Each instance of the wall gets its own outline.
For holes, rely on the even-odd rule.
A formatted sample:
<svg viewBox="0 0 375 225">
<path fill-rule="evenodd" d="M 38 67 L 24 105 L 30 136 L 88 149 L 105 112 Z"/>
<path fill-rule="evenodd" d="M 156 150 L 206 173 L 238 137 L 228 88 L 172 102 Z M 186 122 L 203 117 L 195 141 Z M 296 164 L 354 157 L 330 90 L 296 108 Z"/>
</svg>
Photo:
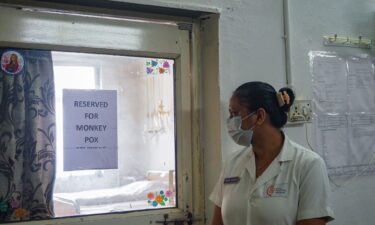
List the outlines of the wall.
<svg viewBox="0 0 375 225">
<path fill-rule="evenodd" d="M 375 36 L 375 4 L 373 0 L 358 0 L 354 1 L 348 0 L 335 0 L 327 1 L 321 0 L 311 1 L 305 0 L 301 1 L 295 0 L 289 0 L 290 24 L 291 54 L 292 67 L 291 68 L 293 76 L 294 86 L 298 94 L 304 98 L 311 99 L 312 95 L 311 82 L 309 67 L 308 54 L 309 50 L 334 51 L 348 54 L 357 53 L 370 53 L 366 50 L 353 48 L 333 47 L 329 47 L 323 46 L 323 36 L 328 35 L 332 36 L 335 34 L 342 36 L 356 37 L 360 36 L 373 39 Z"/>
<path fill-rule="evenodd" d="M 325 51 L 335 51 L 344 54 L 354 54 L 365 53 L 374 55 L 374 51 L 353 48 L 333 47 L 329 47 L 323 46 L 323 40 L 322 36 L 338 34 L 339 36 L 360 37 L 375 39 L 375 2 L 372 0 L 333 0 L 329 1 L 319 0 L 314 1 L 302 0 L 289 0 L 291 52 L 291 69 L 294 87 L 298 96 L 302 99 L 312 99 L 311 79 L 309 71 L 308 51 L 312 50 Z M 331 223 L 333 225 L 355 225 L 359 224 L 368 225 L 373 224 L 372 213 L 375 208 L 375 198 L 373 194 L 375 187 L 375 181 L 374 176 L 367 175 L 348 180 L 348 178 L 336 179 L 333 181 L 342 186 L 337 188 L 332 184 L 333 191 L 332 198 L 333 207 L 335 211 L 336 220 Z M 305 137 L 303 127 L 286 129 L 292 139 L 306 145 Z M 311 126 L 308 134 L 312 134 Z M 313 140 L 311 135 L 309 135 L 310 140 Z"/>
</svg>

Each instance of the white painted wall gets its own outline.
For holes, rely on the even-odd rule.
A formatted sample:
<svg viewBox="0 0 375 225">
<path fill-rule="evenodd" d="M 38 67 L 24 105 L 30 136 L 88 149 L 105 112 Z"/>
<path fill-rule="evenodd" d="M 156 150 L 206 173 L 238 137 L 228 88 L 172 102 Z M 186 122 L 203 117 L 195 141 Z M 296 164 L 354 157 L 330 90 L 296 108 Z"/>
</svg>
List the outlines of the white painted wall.
<svg viewBox="0 0 375 225">
<path fill-rule="evenodd" d="M 371 0 L 332 0 L 328 1 L 322 0 L 289 0 L 290 24 L 291 52 L 291 70 L 293 78 L 294 86 L 298 96 L 302 99 L 312 99 L 311 79 L 309 71 L 308 51 L 312 50 L 327 51 L 335 51 L 344 54 L 354 54 L 365 53 L 374 55 L 374 51 L 360 49 L 337 47 L 329 47 L 323 46 L 322 36 L 338 34 L 340 36 L 358 37 L 360 35 L 366 38 L 375 39 L 375 1 Z M 335 212 L 336 220 L 331 223 L 333 225 L 367 225 L 374 224 L 372 216 L 375 208 L 375 195 L 372 193 L 375 188 L 375 180 L 373 175 L 369 175 L 353 179 L 347 183 L 347 179 L 338 180 L 334 180 L 335 183 L 342 184 L 342 188 L 334 189 L 332 196 L 333 207 Z M 295 140 L 300 143 L 306 145 L 305 137 L 303 127 L 297 127 L 299 128 L 287 129 L 288 134 Z M 311 128 L 308 133 L 311 134 Z"/>
<path fill-rule="evenodd" d="M 289 0 L 290 24 L 291 54 L 292 67 L 291 68 L 294 80 L 294 85 L 297 92 L 303 98 L 312 99 L 311 81 L 307 55 L 310 50 L 335 51 L 348 54 L 357 53 L 369 53 L 369 51 L 355 48 L 331 47 L 323 46 L 323 36 L 328 35 L 332 36 L 335 34 L 342 36 L 357 37 L 361 35 L 364 38 L 375 38 L 375 0 L 332 0 L 328 1 L 322 0 L 316 0 L 312 1 L 306 0 Z"/>
</svg>

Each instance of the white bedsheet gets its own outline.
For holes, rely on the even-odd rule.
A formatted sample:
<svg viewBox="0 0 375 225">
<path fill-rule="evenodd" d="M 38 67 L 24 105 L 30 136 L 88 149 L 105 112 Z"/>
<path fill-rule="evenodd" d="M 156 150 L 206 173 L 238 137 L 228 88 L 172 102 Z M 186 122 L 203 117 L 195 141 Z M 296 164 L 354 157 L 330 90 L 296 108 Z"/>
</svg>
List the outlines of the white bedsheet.
<svg viewBox="0 0 375 225">
<path fill-rule="evenodd" d="M 55 198 L 71 202 L 79 206 L 86 205 L 99 205 L 134 201 L 147 200 L 147 194 L 152 191 L 153 193 L 161 191 L 161 190 L 166 191 L 168 190 L 168 184 L 163 182 L 157 181 L 149 181 L 145 180 L 141 181 L 134 182 L 130 184 L 119 187 L 86 191 L 77 192 L 71 193 L 55 193 L 53 198 Z"/>
</svg>

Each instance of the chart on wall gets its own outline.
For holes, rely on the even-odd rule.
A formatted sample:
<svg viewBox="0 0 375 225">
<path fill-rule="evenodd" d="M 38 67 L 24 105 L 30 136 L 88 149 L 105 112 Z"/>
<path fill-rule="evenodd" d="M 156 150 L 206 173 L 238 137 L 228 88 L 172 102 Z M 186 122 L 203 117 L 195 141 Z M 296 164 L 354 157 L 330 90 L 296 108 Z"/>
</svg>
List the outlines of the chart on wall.
<svg viewBox="0 0 375 225">
<path fill-rule="evenodd" d="M 321 52 L 310 52 L 310 63 L 313 82 L 313 121 L 316 151 L 325 159 L 329 175 L 333 176 L 352 175 L 375 172 L 375 83 L 374 62 L 373 58 L 367 56 L 341 56 L 335 53 Z"/>
<path fill-rule="evenodd" d="M 118 169 L 118 163 L 117 120 L 117 91 L 113 90 L 83 90 L 63 89 L 63 124 L 64 130 L 63 134 L 64 146 L 64 171 L 96 169 Z"/>
</svg>

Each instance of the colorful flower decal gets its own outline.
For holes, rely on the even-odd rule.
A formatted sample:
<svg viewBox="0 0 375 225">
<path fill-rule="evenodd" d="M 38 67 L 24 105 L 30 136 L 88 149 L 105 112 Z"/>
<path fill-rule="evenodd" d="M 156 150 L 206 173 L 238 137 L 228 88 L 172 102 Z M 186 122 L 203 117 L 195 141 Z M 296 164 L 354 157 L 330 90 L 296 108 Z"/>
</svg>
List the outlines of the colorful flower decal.
<svg viewBox="0 0 375 225">
<path fill-rule="evenodd" d="M 12 193 L 11 198 L 6 199 L 2 199 L 2 197 L 0 197 L 0 221 L 11 220 L 22 220 L 29 219 L 30 213 L 27 209 L 21 207 L 21 193 L 16 191 Z"/>
<path fill-rule="evenodd" d="M 172 192 L 168 190 L 169 191 L 164 192 L 162 189 L 160 192 L 151 193 L 153 192 L 151 192 L 147 194 L 148 202 L 148 204 L 154 207 L 161 206 L 165 206 L 167 202 L 168 204 L 170 201 L 172 196 Z"/>
<path fill-rule="evenodd" d="M 163 68 L 159 68 L 159 73 L 161 74 L 165 73 L 165 69 Z"/>
<path fill-rule="evenodd" d="M 150 193 L 152 192 L 148 193 L 147 198 L 150 199 L 154 199 L 154 193 Z"/>
<path fill-rule="evenodd" d="M 146 61 L 146 71 L 147 75 L 166 75 L 170 73 L 171 63 L 172 65 L 173 61 L 164 59 L 152 59 Z"/>
<path fill-rule="evenodd" d="M 166 192 L 166 197 L 170 198 L 172 195 L 172 191 L 168 190 Z"/>
<path fill-rule="evenodd" d="M 166 60 L 165 62 L 164 60 L 163 67 L 164 68 L 169 68 L 170 66 L 169 62 Z"/>
<path fill-rule="evenodd" d="M 0 205 L 0 212 L 3 213 L 7 212 L 8 210 L 8 204 L 5 202 L 1 202 Z"/>
<path fill-rule="evenodd" d="M 22 219 L 28 218 L 27 217 L 29 216 L 29 212 L 25 209 L 21 208 L 17 208 L 14 212 L 14 214 L 15 218 L 23 220 Z"/>
<path fill-rule="evenodd" d="M 23 208 L 17 208 L 12 210 L 12 208 L 10 208 L 6 202 L 2 202 L 1 204 L 0 202 L 0 218 L 4 219 L 7 216 L 11 215 L 12 220 L 21 220 L 28 219 L 30 214 L 29 211 Z"/>
<path fill-rule="evenodd" d="M 161 195 L 157 195 L 155 199 L 155 201 L 161 205 L 164 205 L 164 201 L 163 203 L 164 199 Z"/>
<path fill-rule="evenodd" d="M 147 67 L 147 74 L 152 74 L 153 70 L 153 68 L 149 67 Z"/>
<path fill-rule="evenodd" d="M 18 200 L 13 200 L 11 203 L 12 210 L 13 209 L 15 209 L 20 207 L 20 201 Z"/>
<path fill-rule="evenodd" d="M 156 67 L 158 64 L 157 58 L 156 60 L 152 60 L 151 63 L 152 67 Z"/>
</svg>

